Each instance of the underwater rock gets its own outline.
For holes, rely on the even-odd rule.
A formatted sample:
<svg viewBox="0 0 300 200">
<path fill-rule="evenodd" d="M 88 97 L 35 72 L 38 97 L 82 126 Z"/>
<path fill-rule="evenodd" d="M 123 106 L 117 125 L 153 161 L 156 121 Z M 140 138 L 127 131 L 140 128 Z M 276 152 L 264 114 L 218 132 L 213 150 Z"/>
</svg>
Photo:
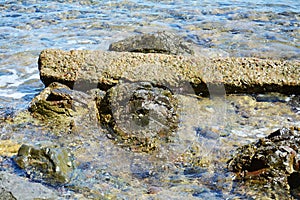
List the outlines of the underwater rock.
<svg viewBox="0 0 300 200">
<path fill-rule="evenodd" d="M 71 130 L 78 127 L 80 128 L 80 124 L 87 123 L 90 125 L 97 123 L 97 111 L 96 104 L 93 97 L 85 93 L 76 90 L 72 90 L 68 87 L 62 84 L 55 82 L 51 84 L 32 100 L 29 107 L 29 110 L 35 118 L 50 122 L 52 126 L 62 127 L 67 132 Z"/>
<path fill-rule="evenodd" d="M 17 154 L 18 150 L 20 146 L 21 145 L 11 140 L 0 140 L 0 156 L 5 156 L 10 157 Z"/>
<path fill-rule="evenodd" d="M 178 127 L 177 104 L 177 100 L 169 89 L 154 85 L 148 82 L 138 82 L 134 83 L 121 83 L 107 91 L 106 95 L 98 106 L 101 122 L 107 127 L 110 132 L 109 138 L 116 140 L 119 145 L 127 147 L 133 151 L 143 151 L 147 152 L 156 148 L 157 148 L 157 141 L 167 141 L 171 133 Z"/>
<path fill-rule="evenodd" d="M 12 194 L 10 191 L 6 191 L 4 188 L 0 188 L 0 200 L 16 200 L 16 199 Z"/>
<path fill-rule="evenodd" d="M 296 113 L 300 114 L 300 95 L 293 95 L 289 101 L 288 100 L 288 105 L 290 105 L 293 111 Z"/>
<path fill-rule="evenodd" d="M 237 180 L 242 180 L 243 183 L 241 183 L 244 187 L 247 186 L 249 190 L 256 191 L 262 194 L 272 197 L 272 195 L 289 195 L 289 189 L 293 189 L 297 188 L 296 185 L 299 187 L 299 184 L 295 184 L 290 178 L 293 177 L 300 172 L 300 134 L 298 128 L 282 128 L 272 133 L 268 136 L 259 140 L 258 142 L 246 145 L 239 148 L 233 158 L 228 161 L 228 167 L 229 171 L 235 172 Z"/>
<path fill-rule="evenodd" d="M 33 183 L 26 179 L 10 173 L 2 171 L 1 173 L 0 171 L 0 200 L 22 200 L 43 199 L 58 199 L 58 195 L 53 191 L 39 183 Z"/>
<path fill-rule="evenodd" d="M 164 31 L 159 32 L 146 34 L 130 37 L 120 41 L 113 43 L 109 46 L 109 50 L 112 51 L 125 52 L 123 51 L 130 52 L 153 53 L 174 54 L 172 55 L 187 54 L 194 54 L 194 51 L 189 47 L 193 44 L 189 44 L 185 40 L 176 34 Z"/>
<path fill-rule="evenodd" d="M 28 145 L 23 144 L 20 148 L 17 155 L 14 159 L 16 163 L 20 168 L 24 169 L 27 175 L 34 180 L 38 180 L 39 181 L 43 180 L 50 184 L 65 184 L 69 182 L 72 178 L 75 166 L 74 165 L 72 156 L 67 150 L 67 149 L 55 147 L 36 147 Z"/>
</svg>

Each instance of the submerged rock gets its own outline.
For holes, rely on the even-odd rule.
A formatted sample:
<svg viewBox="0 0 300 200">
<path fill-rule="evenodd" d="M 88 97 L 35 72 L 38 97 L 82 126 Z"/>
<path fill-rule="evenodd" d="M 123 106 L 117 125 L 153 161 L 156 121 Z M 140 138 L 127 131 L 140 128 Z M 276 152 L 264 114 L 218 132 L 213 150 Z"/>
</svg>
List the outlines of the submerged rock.
<svg viewBox="0 0 300 200">
<path fill-rule="evenodd" d="M 288 102 L 288 103 L 291 107 L 294 112 L 300 114 L 300 95 L 293 95 Z"/>
<path fill-rule="evenodd" d="M 8 172 L 0 172 L 0 200 L 22 200 L 43 199 L 58 199 L 58 195 L 53 191 L 46 187 L 41 184 L 37 183 L 30 182 L 30 181 L 16 175 L 7 173 Z"/>
<path fill-rule="evenodd" d="M 184 39 L 177 35 L 173 33 L 162 31 L 163 32 L 158 32 L 150 34 L 146 34 L 135 36 L 113 43 L 109 47 L 109 51 L 117 51 L 121 52 L 125 51 L 130 52 L 153 53 L 174 54 L 172 55 L 187 54 L 194 54 L 194 51 L 189 47 L 193 44 L 188 44 Z"/>
<path fill-rule="evenodd" d="M 289 196 L 290 192 L 289 189 L 299 189 L 299 184 L 291 179 L 295 177 L 299 177 L 300 169 L 300 134 L 298 130 L 283 128 L 282 129 L 275 131 L 265 138 L 260 139 L 258 142 L 243 146 L 238 149 L 237 152 L 232 159 L 228 161 L 228 169 L 233 172 L 235 172 L 237 176 L 237 180 L 243 180 L 240 184 L 244 186 L 246 193 L 247 187 L 249 191 L 256 191 L 264 196 L 265 195 L 272 197 L 278 195 Z"/>
<path fill-rule="evenodd" d="M 71 180 L 75 166 L 74 167 L 72 155 L 66 149 L 55 147 L 36 147 L 23 144 L 20 148 L 17 155 L 14 159 L 17 164 L 20 168 L 24 169 L 28 176 L 35 180 L 43 180 L 48 183 L 56 185 L 57 184 L 63 184 L 67 183 Z"/>
<path fill-rule="evenodd" d="M 4 189 L 5 188 L 0 188 L 0 200 L 16 200 L 16 199 L 12 194 L 11 192 Z"/>
<path fill-rule="evenodd" d="M 118 144 L 122 146 L 128 147 L 132 150 L 137 151 L 149 151 L 155 149 L 159 140 L 167 141 L 173 131 L 177 128 L 178 122 L 178 117 L 176 112 L 177 108 L 177 101 L 170 90 L 164 87 L 157 86 L 147 82 L 139 82 L 135 83 L 123 83 L 116 86 L 107 91 L 107 94 L 98 106 L 101 121 L 110 131 L 109 137 L 117 141 Z"/>
<path fill-rule="evenodd" d="M 215 86 L 225 88 L 226 93 L 254 93 L 277 92 L 289 94 L 300 94 L 300 61 L 284 61 L 267 59 L 249 58 L 209 58 L 202 56 L 193 56 L 171 55 L 159 54 L 153 53 L 149 54 L 126 52 L 111 52 L 101 51 L 75 50 L 67 52 L 62 50 L 48 49 L 41 52 L 39 59 L 39 68 L 41 79 L 46 86 L 54 82 L 59 82 L 67 85 L 71 88 L 76 88 L 83 91 L 97 87 L 103 90 L 107 90 L 117 84 L 121 78 L 127 80 L 134 82 L 139 81 L 147 81 L 176 88 L 180 83 L 189 84 L 195 90 L 190 92 L 194 92 L 198 94 L 208 93 L 207 84 L 212 88 Z"/>
</svg>

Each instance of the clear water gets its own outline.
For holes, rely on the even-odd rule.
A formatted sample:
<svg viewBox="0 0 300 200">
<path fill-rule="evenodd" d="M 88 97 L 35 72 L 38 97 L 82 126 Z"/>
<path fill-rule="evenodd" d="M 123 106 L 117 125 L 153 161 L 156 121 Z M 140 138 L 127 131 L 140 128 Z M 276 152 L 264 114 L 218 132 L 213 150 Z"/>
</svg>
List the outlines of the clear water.
<svg viewBox="0 0 300 200">
<path fill-rule="evenodd" d="M 93 0 L 85 1 L 66 0 L 52 1 L 37 1 L 33 0 L 23 1 L 0 1 L 0 116 L 6 111 L 17 110 L 25 108 L 33 97 L 41 91 L 44 87 L 39 78 L 37 62 L 39 53 L 45 48 L 56 48 L 65 50 L 78 49 L 99 49 L 104 50 L 108 49 L 109 44 L 129 36 L 161 30 L 173 31 L 196 43 L 205 52 L 211 52 L 207 55 L 234 56 L 251 56 L 281 59 L 300 59 L 300 0 L 273 0 L 265 1 L 253 0 L 249 1 L 243 0 L 220 1 L 206 0 L 201 1 L 173 0 L 149 0 L 97 1 Z M 124 165 L 120 166 L 112 161 L 108 164 L 113 170 L 120 171 L 125 168 L 130 159 L 125 159 L 126 155 L 118 153 L 113 154 L 110 149 L 102 147 L 111 143 L 102 144 L 97 141 L 91 141 L 87 138 L 90 144 L 91 155 L 94 155 L 94 149 L 101 149 L 102 158 L 96 155 L 94 167 L 102 162 L 109 162 L 112 157 L 116 160 L 124 160 Z M 250 126 L 237 124 L 241 128 L 235 128 L 236 132 L 240 133 L 269 132 L 269 129 L 273 129 L 281 127 L 286 115 L 271 114 L 275 117 L 268 121 L 260 128 L 264 128 L 268 124 L 268 131 L 261 131 L 249 122 Z M 29 134 L 22 133 L 31 139 L 36 137 L 34 131 Z M 204 199 L 207 192 L 200 191 L 198 196 Z M 39 135 L 39 140 L 47 139 L 48 135 Z M 207 198 L 222 199 L 217 196 L 210 194 Z M 213 181 L 209 175 L 204 181 Z M 239 135 L 235 141 L 240 141 L 239 133 L 231 135 Z M 293 123 L 299 123 L 299 117 Z M 210 113 L 211 108 L 205 108 Z M 201 110 L 193 114 L 198 114 Z M 211 122 L 215 122 L 207 117 Z"/>
<path fill-rule="evenodd" d="M 63 0 L 57 1 L 6 1 L 0 0 L 0 108 L 10 107 L 21 108 L 25 106 L 35 94 L 44 87 L 39 80 L 37 64 L 37 59 L 40 51 L 47 48 L 57 48 L 66 50 L 75 49 L 107 49 L 110 43 L 135 34 L 160 30 L 167 30 L 176 32 L 193 41 L 201 47 L 224 55 L 270 57 L 289 59 L 298 59 L 300 54 L 300 13 L 299 9 L 300 4 L 298 0 L 245 1 L 241 0 L 221 1 L 201 1 L 171 0 L 158 1 L 154 0 L 94 1 L 67 1 Z"/>
</svg>

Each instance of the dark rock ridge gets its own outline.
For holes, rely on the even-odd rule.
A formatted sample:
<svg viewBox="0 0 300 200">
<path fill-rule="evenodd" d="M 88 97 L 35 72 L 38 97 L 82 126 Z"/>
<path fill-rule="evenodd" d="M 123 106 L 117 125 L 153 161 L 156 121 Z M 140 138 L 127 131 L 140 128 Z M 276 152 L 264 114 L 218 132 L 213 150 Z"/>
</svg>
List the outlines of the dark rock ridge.
<svg viewBox="0 0 300 200">
<path fill-rule="evenodd" d="M 164 31 L 160 32 L 139 35 L 127 38 L 123 40 L 113 43 L 109 47 L 109 51 L 128 52 L 153 53 L 158 53 L 178 55 L 183 54 L 194 54 L 194 52 L 190 46 L 192 45 L 187 42 L 179 36 L 173 33 Z"/>
<path fill-rule="evenodd" d="M 199 56 L 168 55 L 151 53 L 147 54 L 141 53 L 74 50 L 69 52 L 60 50 L 49 49 L 41 52 L 39 59 L 39 67 L 41 80 L 47 86 L 53 82 L 59 82 L 77 90 L 85 91 L 97 87 L 103 90 L 107 90 L 118 83 L 121 78 L 132 82 L 143 81 L 147 81 L 162 85 L 166 85 L 172 88 L 179 88 L 181 84 L 185 85 L 189 84 L 197 94 L 208 94 L 208 84 L 212 89 L 215 86 L 224 87 L 227 93 L 252 93 L 279 92 L 289 94 L 300 94 L 300 61 L 286 61 L 252 58 L 218 58 L 210 59 Z"/>
<path fill-rule="evenodd" d="M 267 195 L 273 198 L 275 194 L 280 195 L 279 193 L 283 188 L 291 193 L 297 198 L 300 198 L 299 192 L 300 188 L 299 180 L 300 176 L 300 135 L 299 128 L 290 128 L 292 129 L 282 128 L 282 129 L 275 131 L 265 138 L 259 139 L 258 142 L 240 147 L 232 159 L 228 161 L 228 169 L 238 174 L 237 175 L 236 179 L 241 181 L 240 183 L 246 192 L 247 189 L 254 191 L 260 191 L 261 194 Z"/>
<path fill-rule="evenodd" d="M 27 175 L 34 180 L 43 180 L 51 184 L 56 185 L 60 185 L 68 183 L 71 179 L 73 175 L 74 169 L 75 167 L 73 163 L 73 159 L 71 153 L 67 149 L 49 146 L 39 147 L 32 146 L 23 144 L 20 148 L 17 155 L 14 159 L 17 164 L 20 168 L 24 169 Z"/>
<path fill-rule="evenodd" d="M 110 137 L 118 141 L 118 144 L 129 148 L 134 151 L 145 151 L 147 152 L 156 148 L 159 140 L 167 141 L 171 134 L 178 126 L 177 105 L 177 100 L 169 89 L 162 87 L 156 86 L 148 82 L 136 82 L 134 83 L 123 83 L 109 89 L 105 96 L 98 106 L 101 121 L 110 131 Z"/>
</svg>

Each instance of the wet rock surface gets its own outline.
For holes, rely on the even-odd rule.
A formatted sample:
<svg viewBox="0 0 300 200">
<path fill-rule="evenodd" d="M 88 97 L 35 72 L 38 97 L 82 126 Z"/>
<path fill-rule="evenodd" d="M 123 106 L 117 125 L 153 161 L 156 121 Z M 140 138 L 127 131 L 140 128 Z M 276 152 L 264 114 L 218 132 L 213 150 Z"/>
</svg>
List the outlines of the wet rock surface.
<svg viewBox="0 0 300 200">
<path fill-rule="evenodd" d="M 97 87 L 105 91 L 118 83 L 120 79 L 125 79 L 132 82 L 141 81 L 145 81 L 154 82 L 158 84 L 174 87 L 178 87 L 178 83 L 190 83 L 197 94 L 208 93 L 207 85 L 224 86 L 226 93 L 254 93 L 277 92 L 288 94 L 299 94 L 300 77 L 300 61 L 287 61 L 253 58 L 235 58 L 231 57 L 223 58 L 209 58 L 199 55 L 192 56 L 170 55 L 150 53 L 151 54 L 124 52 L 117 52 L 95 51 L 81 50 L 65 51 L 52 49 L 48 49 L 41 52 L 39 59 L 39 67 L 41 79 L 46 86 L 53 82 L 59 82 L 67 85 L 71 88 L 76 88 L 83 91 Z"/>
<path fill-rule="evenodd" d="M 259 197 L 280 198 L 288 199 L 290 192 L 298 198 L 300 196 L 294 191 L 299 190 L 299 183 L 295 179 L 299 178 L 300 160 L 300 154 L 299 150 L 300 142 L 300 135 L 299 128 L 291 128 L 293 129 L 283 128 L 272 133 L 265 138 L 261 138 L 258 142 L 243 146 L 238 149 L 235 155 L 228 163 L 228 169 L 236 173 L 236 180 L 238 180 L 239 188 L 245 188 L 240 192 L 250 196 L 252 194 L 246 190 L 255 191 L 262 195 Z"/>
<path fill-rule="evenodd" d="M 47 123 L 51 123 L 53 128 L 58 130 L 62 128 L 64 132 L 68 132 L 74 129 L 80 129 L 80 126 L 76 126 L 76 124 L 81 124 L 84 122 L 88 123 L 91 126 L 96 125 L 98 121 L 97 116 L 97 110 L 95 101 L 96 95 L 94 97 L 85 93 L 71 89 L 65 85 L 55 82 L 51 84 L 32 100 L 29 109 L 30 113 L 36 118 Z"/>
<path fill-rule="evenodd" d="M 194 52 L 191 48 L 192 44 L 187 42 L 179 36 L 173 33 L 164 31 L 160 32 L 145 34 L 132 37 L 113 43 L 109 47 L 109 51 L 129 52 L 152 53 L 158 53 L 178 55 L 181 54 L 194 54 Z"/>
<path fill-rule="evenodd" d="M 53 200 L 58 198 L 58 196 L 55 192 L 44 186 L 40 184 L 31 182 L 23 178 L 16 175 L 5 172 L 1 171 L 3 172 L 0 172 L 0 199 L 3 200 L 23 200 L 42 199 Z"/>
<path fill-rule="evenodd" d="M 24 170 L 29 177 L 34 180 L 43 180 L 50 184 L 57 185 L 65 184 L 69 182 L 72 178 L 75 166 L 74 165 L 72 155 L 66 149 L 55 147 L 37 147 L 23 144 L 20 148 L 17 155 L 14 159 L 17 165 Z"/>
<path fill-rule="evenodd" d="M 170 90 L 168 88 L 156 86 L 148 82 L 138 82 L 136 83 L 127 83 L 119 84 L 107 91 L 105 96 L 98 106 L 101 121 L 110 131 L 109 137 L 115 140 L 117 140 L 119 145 L 127 147 L 134 151 L 149 151 L 157 148 L 157 142 L 160 140 L 167 142 L 171 137 L 172 133 L 178 127 L 177 101 Z"/>
<path fill-rule="evenodd" d="M 299 62 L 249 58 L 216 58 L 210 59 L 199 56 L 170 55 L 153 53 L 147 48 L 146 53 L 90 51 L 79 51 L 44 50 L 39 56 L 39 67 L 41 79 L 47 87 L 33 99 L 27 111 L 18 114 L 1 117 L 0 126 L 5 134 L 0 138 L 5 139 L 0 145 L 0 170 L 6 169 L 11 173 L 20 170 L 30 180 L 55 186 L 63 197 L 77 199 L 151 199 L 190 198 L 233 199 L 239 197 L 277 197 L 293 199 L 292 194 L 296 197 L 300 190 L 296 180 L 299 179 L 297 149 L 297 130 L 282 129 L 280 134 L 266 134 L 282 127 L 298 126 L 300 119 L 296 111 L 298 107 L 297 95 L 288 96 L 283 93 L 299 93 Z M 51 140 L 56 144 L 52 146 L 21 145 L 25 140 L 29 144 Z M 227 169 L 227 160 L 238 145 L 242 146 L 230 161 Z M 4 188 L 3 195 L 14 198 L 14 194 Z M 226 95 L 239 92 L 256 93 L 252 94 Z M 210 98 L 198 96 L 210 93 Z M 266 93 L 273 90 L 281 93 Z M 259 136 L 260 142 L 253 143 Z M 232 180 L 233 173 L 237 179 Z"/>
<path fill-rule="evenodd" d="M 299 114 L 300 114 L 300 95 L 294 95 L 290 98 L 290 102 L 289 100 L 288 103 L 291 107 L 293 111 Z"/>
</svg>

